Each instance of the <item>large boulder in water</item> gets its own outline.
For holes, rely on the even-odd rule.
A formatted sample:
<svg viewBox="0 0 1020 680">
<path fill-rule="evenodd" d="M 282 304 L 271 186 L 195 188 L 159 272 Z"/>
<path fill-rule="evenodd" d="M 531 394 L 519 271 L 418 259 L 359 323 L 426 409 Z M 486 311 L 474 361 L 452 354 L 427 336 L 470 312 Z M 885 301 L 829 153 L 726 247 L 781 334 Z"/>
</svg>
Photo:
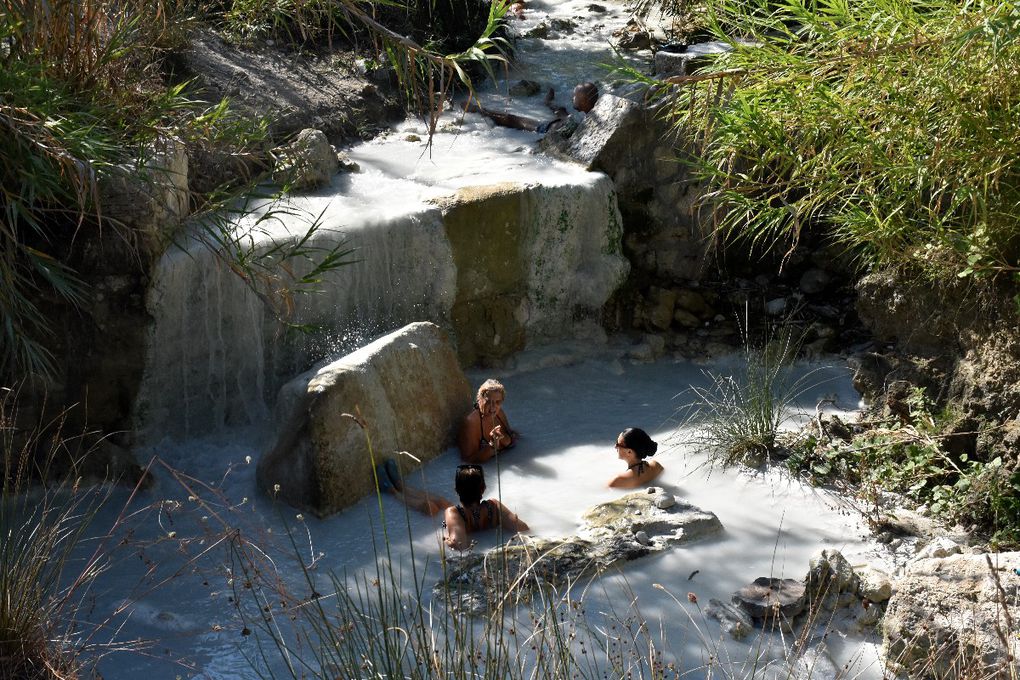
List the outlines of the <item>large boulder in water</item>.
<svg viewBox="0 0 1020 680">
<path fill-rule="evenodd" d="M 576 535 L 564 538 L 538 538 L 522 537 L 519 542 L 480 553 L 470 553 L 452 558 L 445 572 L 446 578 L 436 586 L 437 596 L 455 609 L 481 615 L 492 609 L 506 593 L 501 588 L 502 584 L 514 583 L 517 590 L 514 597 L 526 597 L 532 589 L 542 586 L 565 587 L 596 575 L 614 565 L 721 532 L 722 526 L 716 515 L 681 501 L 670 504 L 662 503 L 663 489 L 651 487 L 590 508 L 583 516 L 583 523 Z"/>
<path fill-rule="evenodd" d="M 1020 620 L 1020 578 L 1013 570 L 1020 562 L 1020 552 L 991 555 L 958 554 L 943 558 L 922 559 L 910 564 L 906 572 L 895 584 L 883 624 L 887 660 L 902 665 L 911 677 L 1001 677 L 1009 677 L 1009 668 L 1020 655 L 1020 641 L 1015 634 Z"/>
<path fill-rule="evenodd" d="M 281 389 L 277 404 L 278 439 L 259 461 L 257 475 L 261 489 L 290 504 L 323 516 L 339 511 L 375 490 L 371 460 L 379 461 L 399 450 L 408 450 L 423 462 L 436 456 L 451 444 L 455 428 L 471 403 L 471 391 L 446 334 L 435 324 L 420 321 L 393 332 L 330 364 L 297 377 Z M 367 445 L 371 437 L 372 456 Z"/>
</svg>

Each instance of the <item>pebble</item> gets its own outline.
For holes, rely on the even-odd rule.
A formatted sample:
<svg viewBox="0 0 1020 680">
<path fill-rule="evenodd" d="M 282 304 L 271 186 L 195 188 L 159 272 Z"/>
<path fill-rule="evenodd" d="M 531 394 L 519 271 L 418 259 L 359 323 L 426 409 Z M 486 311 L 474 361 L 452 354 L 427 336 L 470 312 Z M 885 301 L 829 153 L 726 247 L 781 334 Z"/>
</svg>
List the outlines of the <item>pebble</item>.
<svg viewBox="0 0 1020 680">
<path fill-rule="evenodd" d="M 639 531 L 635 533 L 635 539 L 640 545 L 648 546 L 652 544 L 651 539 L 645 531 Z"/>
<path fill-rule="evenodd" d="M 654 502 L 657 508 L 662 509 L 666 509 L 671 507 L 676 504 L 675 499 L 672 494 L 663 493 L 656 496 Z"/>
</svg>

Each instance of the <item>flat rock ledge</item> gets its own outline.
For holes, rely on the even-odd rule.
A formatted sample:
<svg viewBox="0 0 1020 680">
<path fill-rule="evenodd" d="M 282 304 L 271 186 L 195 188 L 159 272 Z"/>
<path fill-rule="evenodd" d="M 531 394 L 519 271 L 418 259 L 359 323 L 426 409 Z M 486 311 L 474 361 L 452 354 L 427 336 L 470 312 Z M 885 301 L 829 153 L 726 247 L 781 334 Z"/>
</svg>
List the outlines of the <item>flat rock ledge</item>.
<svg viewBox="0 0 1020 680">
<path fill-rule="evenodd" d="M 537 588 L 558 589 L 597 575 L 617 564 L 720 533 L 723 528 L 716 515 L 674 498 L 672 506 L 662 502 L 663 488 L 651 487 L 590 508 L 583 516 L 583 523 L 575 535 L 563 538 L 535 538 L 523 536 L 509 545 L 501 546 L 479 553 L 468 553 L 448 559 L 446 578 L 435 586 L 434 593 L 452 609 L 478 615 L 493 611 L 499 603 L 527 600 Z M 506 597 L 508 588 L 513 591 Z"/>
</svg>

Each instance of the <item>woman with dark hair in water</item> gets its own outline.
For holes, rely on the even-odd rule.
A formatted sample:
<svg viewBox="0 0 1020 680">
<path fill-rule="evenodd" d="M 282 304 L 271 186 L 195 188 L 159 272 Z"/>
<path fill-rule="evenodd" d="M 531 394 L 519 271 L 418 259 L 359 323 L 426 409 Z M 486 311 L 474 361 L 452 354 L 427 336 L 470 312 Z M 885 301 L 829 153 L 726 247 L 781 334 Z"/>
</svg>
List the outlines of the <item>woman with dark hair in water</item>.
<svg viewBox="0 0 1020 680">
<path fill-rule="evenodd" d="M 654 461 L 645 460 L 655 454 L 658 446 L 656 442 L 652 440 L 646 432 L 638 428 L 628 428 L 619 434 L 615 446 L 619 458 L 628 464 L 627 470 L 611 479 L 608 485 L 613 488 L 622 488 L 629 489 L 644 486 L 659 476 L 663 470 L 663 466 Z"/>
<path fill-rule="evenodd" d="M 445 509 L 444 522 L 446 529 L 445 544 L 460 551 L 469 547 L 468 534 L 498 526 L 511 533 L 521 532 L 529 529 L 528 525 L 496 499 L 481 500 L 486 488 L 483 469 L 477 464 L 458 465 L 455 480 L 455 487 L 461 503 Z"/>
</svg>

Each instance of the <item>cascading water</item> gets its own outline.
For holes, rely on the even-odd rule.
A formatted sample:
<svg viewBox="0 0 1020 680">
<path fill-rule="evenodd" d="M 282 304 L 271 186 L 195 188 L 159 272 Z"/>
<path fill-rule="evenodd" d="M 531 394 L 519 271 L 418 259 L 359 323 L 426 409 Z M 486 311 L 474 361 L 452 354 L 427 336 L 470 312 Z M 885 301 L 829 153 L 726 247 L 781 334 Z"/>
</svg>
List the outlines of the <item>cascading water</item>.
<svg viewBox="0 0 1020 680">
<path fill-rule="evenodd" d="M 620 250 L 620 219 L 611 182 L 603 176 L 525 152 L 506 153 L 507 142 L 520 141 L 520 134 L 505 135 L 474 120 L 474 125 L 437 135 L 432 156 L 421 156 L 421 144 L 404 139 L 413 124 L 351 152 L 363 171 L 337 177 L 329 189 L 292 199 L 256 240 L 256 245 L 305 233 L 313 219 L 320 221 L 314 242 L 327 247 L 342 241 L 352 247 L 351 262 L 327 275 L 316 293 L 293 297 L 292 323 L 315 325 L 323 330 L 307 335 L 285 332 L 250 289 L 197 241 L 182 250 L 172 249 L 159 264 L 147 301 L 153 320 L 146 372 L 137 408 L 141 437 L 170 434 L 184 437 L 223 425 L 259 422 L 278 386 L 316 360 L 353 349 L 375 335 L 421 319 L 450 327 L 455 304 L 469 317 L 498 298 L 514 321 L 508 325 L 532 343 L 594 333 L 599 309 L 628 271 Z M 464 344 L 507 341 L 501 334 L 454 328 Z M 238 230 L 265 216 L 265 205 L 239 223 Z"/>
</svg>

